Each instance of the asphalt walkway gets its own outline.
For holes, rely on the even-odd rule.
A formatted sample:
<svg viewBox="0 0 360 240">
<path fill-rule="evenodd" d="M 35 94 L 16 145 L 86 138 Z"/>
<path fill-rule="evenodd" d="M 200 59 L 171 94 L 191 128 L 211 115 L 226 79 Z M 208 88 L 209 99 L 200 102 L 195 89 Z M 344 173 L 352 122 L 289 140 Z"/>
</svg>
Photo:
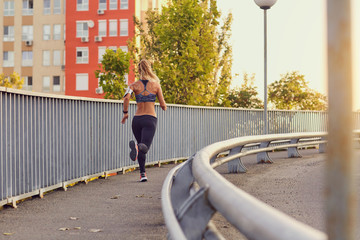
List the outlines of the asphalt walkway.
<svg viewBox="0 0 360 240">
<path fill-rule="evenodd" d="M 66 191 L 58 190 L 45 194 L 44 198 L 35 197 L 18 204 L 18 208 L 6 207 L 0 211 L 0 239 L 11 239 L 64 240 L 68 240 L 114 239 L 166 239 L 167 232 L 162 215 L 161 204 L 161 187 L 168 172 L 174 165 L 170 164 L 159 167 L 147 168 L 148 182 L 139 182 L 139 172 L 135 171 L 102 179 L 95 180 L 87 184 L 79 183 Z"/>
<path fill-rule="evenodd" d="M 37 196 L 19 203 L 17 209 L 7 206 L 0 211 L 0 239 L 36 239 L 53 240 L 74 239 L 78 240 L 99 239 L 166 239 L 167 230 L 165 226 L 161 208 L 161 190 L 163 182 L 167 174 L 174 164 L 167 164 L 160 167 L 147 168 L 149 182 L 139 183 L 139 170 L 121 175 L 112 176 L 106 179 L 100 179 L 87 183 L 79 183 L 65 191 L 59 189 L 46 194 L 42 200 Z M 324 175 L 325 154 L 319 154 L 314 150 L 301 151 L 304 157 L 299 159 L 287 159 L 286 152 L 270 153 L 275 164 L 256 164 L 255 156 L 243 158 L 243 162 L 249 171 L 245 174 L 228 174 L 225 165 L 216 169 L 228 180 L 262 201 L 311 226 L 323 231 L 325 219 L 323 204 L 324 204 Z M 213 220 L 217 227 L 227 239 L 242 239 L 238 232 L 220 215 L 216 214 Z M 360 183 L 360 176 L 357 173 L 357 181 Z M 359 151 L 356 157 L 360 157 Z"/>
</svg>

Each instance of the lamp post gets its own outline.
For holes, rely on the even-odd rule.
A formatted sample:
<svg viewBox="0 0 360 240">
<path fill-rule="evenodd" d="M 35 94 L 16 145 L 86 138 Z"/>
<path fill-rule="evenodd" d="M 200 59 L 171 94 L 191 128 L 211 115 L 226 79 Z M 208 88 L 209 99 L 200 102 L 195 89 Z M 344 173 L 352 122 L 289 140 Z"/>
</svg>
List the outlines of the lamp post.
<svg viewBox="0 0 360 240">
<path fill-rule="evenodd" d="M 267 10 L 271 8 L 276 2 L 278 0 L 254 0 L 257 5 L 262 9 L 264 10 L 264 134 L 268 134 L 267 127 Z"/>
</svg>

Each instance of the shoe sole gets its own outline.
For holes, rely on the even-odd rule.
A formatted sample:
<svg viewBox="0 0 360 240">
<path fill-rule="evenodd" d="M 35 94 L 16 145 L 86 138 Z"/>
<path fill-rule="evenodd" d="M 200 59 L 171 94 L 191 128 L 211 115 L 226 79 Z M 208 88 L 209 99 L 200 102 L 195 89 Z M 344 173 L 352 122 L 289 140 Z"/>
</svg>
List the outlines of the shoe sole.
<svg viewBox="0 0 360 240">
<path fill-rule="evenodd" d="M 129 146 L 131 150 L 130 153 L 130 158 L 132 161 L 136 161 L 137 157 L 137 153 L 136 146 L 135 142 L 132 140 L 129 142 Z"/>
<path fill-rule="evenodd" d="M 146 182 L 147 180 L 147 178 L 144 178 L 140 179 L 140 182 Z"/>
</svg>

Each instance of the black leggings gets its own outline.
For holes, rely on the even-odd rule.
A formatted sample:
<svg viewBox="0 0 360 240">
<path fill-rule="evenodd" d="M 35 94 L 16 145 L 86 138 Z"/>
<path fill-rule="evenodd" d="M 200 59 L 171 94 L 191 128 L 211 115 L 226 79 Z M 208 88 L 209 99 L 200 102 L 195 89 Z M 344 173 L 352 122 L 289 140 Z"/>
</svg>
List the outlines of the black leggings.
<svg viewBox="0 0 360 240">
<path fill-rule="evenodd" d="M 145 166 L 146 154 L 148 151 L 152 142 L 156 129 L 157 122 L 157 118 L 153 116 L 149 115 L 144 115 L 140 116 L 134 116 L 132 123 L 132 130 L 138 144 L 138 159 L 140 170 L 141 173 L 145 172 Z"/>
</svg>

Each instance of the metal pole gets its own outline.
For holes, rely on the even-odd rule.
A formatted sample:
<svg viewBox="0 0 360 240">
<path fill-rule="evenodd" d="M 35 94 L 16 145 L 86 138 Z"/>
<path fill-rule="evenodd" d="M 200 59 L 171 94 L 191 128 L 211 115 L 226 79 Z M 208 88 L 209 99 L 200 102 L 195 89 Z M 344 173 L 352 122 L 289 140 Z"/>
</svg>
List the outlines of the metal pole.
<svg viewBox="0 0 360 240">
<path fill-rule="evenodd" d="M 326 193 L 326 197 L 327 219 L 326 224 L 329 240 L 338 240 L 342 239 L 351 240 L 355 240 L 356 214 L 356 197 L 354 171 L 354 155 L 352 135 L 353 126 L 352 117 L 352 61 L 351 38 L 351 0 L 327 0 L 328 37 L 328 75 L 329 97 L 329 125 L 328 154 L 326 177 L 327 182 Z"/>
<path fill-rule="evenodd" d="M 264 9 L 264 134 L 267 134 L 267 9 Z"/>
</svg>

